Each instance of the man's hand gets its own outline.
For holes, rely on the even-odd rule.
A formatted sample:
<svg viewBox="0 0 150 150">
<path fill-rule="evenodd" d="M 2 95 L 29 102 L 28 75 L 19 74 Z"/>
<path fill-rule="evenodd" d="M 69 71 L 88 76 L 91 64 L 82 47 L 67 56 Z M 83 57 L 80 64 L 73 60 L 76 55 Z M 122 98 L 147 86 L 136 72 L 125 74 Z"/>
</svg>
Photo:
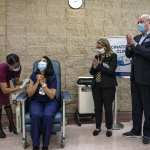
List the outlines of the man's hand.
<svg viewBox="0 0 150 150">
<path fill-rule="evenodd" d="M 132 35 L 130 34 L 129 33 L 126 37 L 127 41 L 127 45 L 130 46 L 135 44 L 136 43 Z"/>
</svg>

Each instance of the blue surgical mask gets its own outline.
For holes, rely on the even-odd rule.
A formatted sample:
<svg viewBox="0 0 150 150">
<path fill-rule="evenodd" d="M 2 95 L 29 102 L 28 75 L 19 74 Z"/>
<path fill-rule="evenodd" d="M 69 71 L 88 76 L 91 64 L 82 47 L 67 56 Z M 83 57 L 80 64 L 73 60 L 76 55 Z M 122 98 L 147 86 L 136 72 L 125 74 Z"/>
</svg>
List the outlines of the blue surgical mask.
<svg viewBox="0 0 150 150">
<path fill-rule="evenodd" d="M 38 64 L 38 68 L 40 71 L 41 72 L 45 71 L 45 70 L 47 67 L 47 63 L 43 61 L 40 61 Z"/>
<path fill-rule="evenodd" d="M 144 23 L 139 23 L 137 27 L 139 32 L 144 33 L 145 31 Z"/>
</svg>

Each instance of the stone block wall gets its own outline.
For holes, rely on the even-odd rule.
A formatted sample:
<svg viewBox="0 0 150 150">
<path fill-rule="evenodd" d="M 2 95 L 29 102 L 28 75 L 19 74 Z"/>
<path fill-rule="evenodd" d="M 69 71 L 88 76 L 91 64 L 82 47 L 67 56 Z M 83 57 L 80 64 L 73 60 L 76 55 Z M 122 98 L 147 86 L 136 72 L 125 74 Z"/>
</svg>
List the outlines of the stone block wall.
<svg viewBox="0 0 150 150">
<path fill-rule="evenodd" d="M 75 111 L 78 97 L 77 96 L 77 88 L 76 83 L 78 76 L 89 75 L 88 73 L 94 53 L 95 44 L 98 39 L 103 36 L 108 36 L 125 35 L 128 33 L 136 34 L 136 20 L 138 16 L 144 13 L 150 13 L 150 1 L 148 0 L 85 0 L 85 5 L 83 8 L 76 10 L 71 9 L 68 5 L 68 0 L 0 0 L 0 61 L 3 61 L 8 53 L 12 52 L 16 53 L 20 56 L 23 68 L 22 78 L 29 76 L 31 72 L 33 62 L 37 59 L 44 55 L 49 56 L 54 59 L 58 59 L 61 63 L 62 71 L 62 88 L 70 91 L 73 96 L 73 102 L 67 106 L 68 113 L 72 113 Z M 119 111 L 130 111 L 131 109 L 129 80 L 125 79 L 119 79 L 118 95 L 119 107 Z"/>
</svg>

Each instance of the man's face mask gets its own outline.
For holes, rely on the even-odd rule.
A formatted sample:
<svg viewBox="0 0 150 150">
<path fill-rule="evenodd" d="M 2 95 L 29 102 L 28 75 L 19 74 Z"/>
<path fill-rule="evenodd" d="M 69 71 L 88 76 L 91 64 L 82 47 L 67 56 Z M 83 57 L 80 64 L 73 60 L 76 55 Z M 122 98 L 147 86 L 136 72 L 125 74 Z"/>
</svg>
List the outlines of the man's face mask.
<svg viewBox="0 0 150 150">
<path fill-rule="evenodd" d="M 138 23 L 138 24 L 137 28 L 139 32 L 144 33 L 145 32 L 145 28 L 144 23 Z"/>
<path fill-rule="evenodd" d="M 105 49 L 103 48 L 97 48 L 96 50 L 99 55 L 101 55 L 105 53 Z"/>
<path fill-rule="evenodd" d="M 38 68 L 40 71 L 41 72 L 45 71 L 45 70 L 47 67 L 47 63 L 43 61 L 40 61 L 38 64 Z"/>
</svg>

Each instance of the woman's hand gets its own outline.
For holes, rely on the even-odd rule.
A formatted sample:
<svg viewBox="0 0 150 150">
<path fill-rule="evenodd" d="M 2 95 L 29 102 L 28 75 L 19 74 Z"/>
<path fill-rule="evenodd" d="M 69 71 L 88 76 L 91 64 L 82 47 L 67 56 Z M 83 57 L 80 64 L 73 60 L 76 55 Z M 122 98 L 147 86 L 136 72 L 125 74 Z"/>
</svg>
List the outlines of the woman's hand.
<svg viewBox="0 0 150 150">
<path fill-rule="evenodd" d="M 92 64 L 93 68 L 96 68 L 97 67 L 99 63 L 99 59 L 94 58 Z"/>
<path fill-rule="evenodd" d="M 36 76 L 37 82 L 40 82 L 41 78 L 41 75 L 37 74 Z"/>
<path fill-rule="evenodd" d="M 29 83 L 27 86 L 27 93 L 29 97 L 33 96 L 35 93 L 37 89 L 40 82 L 38 79 L 36 83 L 34 83 L 31 79 Z"/>
<path fill-rule="evenodd" d="M 48 86 L 47 85 L 45 82 L 46 81 L 42 81 L 41 79 L 40 84 L 43 88 Z"/>
<path fill-rule="evenodd" d="M 42 74 L 40 77 L 39 84 L 43 87 L 45 84 L 46 80 L 44 76 Z"/>
<path fill-rule="evenodd" d="M 36 77 L 38 83 L 40 83 L 44 80 L 44 76 L 40 74 L 37 74 Z"/>
</svg>

